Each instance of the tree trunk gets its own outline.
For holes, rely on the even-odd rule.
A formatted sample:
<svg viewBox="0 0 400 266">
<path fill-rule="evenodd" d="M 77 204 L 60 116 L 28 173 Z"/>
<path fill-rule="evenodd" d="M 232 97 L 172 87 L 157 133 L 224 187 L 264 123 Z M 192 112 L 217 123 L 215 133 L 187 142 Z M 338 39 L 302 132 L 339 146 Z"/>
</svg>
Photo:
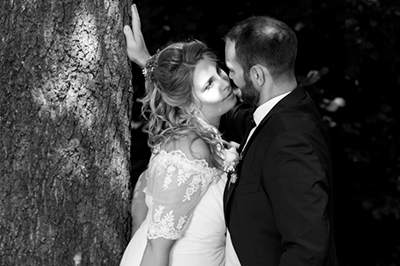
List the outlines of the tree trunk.
<svg viewBox="0 0 400 266">
<path fill-rule="evenodd" d="M 0 7 L 0 198 L 0 265 L 118 265 L 130 234 L 129 202 L 130 198 L 130 157 L 131 137 L 129 128 L 133 93 L 131 82 L 131 69 L 126 55 L 124 37 L 122 32 L 123 24 L 129 22 L 128 12 L 129 6 L 128 1 L 98 0 L 63 1 L 47 0 L 1 0 Z"/>
</svg>

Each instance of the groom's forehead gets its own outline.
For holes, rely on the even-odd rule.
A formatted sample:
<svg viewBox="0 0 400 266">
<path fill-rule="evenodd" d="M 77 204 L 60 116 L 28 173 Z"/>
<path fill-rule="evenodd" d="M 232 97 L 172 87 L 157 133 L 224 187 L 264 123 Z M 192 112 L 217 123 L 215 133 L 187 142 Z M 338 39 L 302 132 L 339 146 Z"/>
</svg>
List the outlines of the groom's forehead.
<svg viewBox="0 0 400 266">
<path fill-rule="evenodd" d="M 225 47 L 225 62 L 228 68 L 232 68 L 236 66 L 237 62 L 236 63 L 236 58 L 235 43 L 231 41 L 227 41 Z"/>
</svg>

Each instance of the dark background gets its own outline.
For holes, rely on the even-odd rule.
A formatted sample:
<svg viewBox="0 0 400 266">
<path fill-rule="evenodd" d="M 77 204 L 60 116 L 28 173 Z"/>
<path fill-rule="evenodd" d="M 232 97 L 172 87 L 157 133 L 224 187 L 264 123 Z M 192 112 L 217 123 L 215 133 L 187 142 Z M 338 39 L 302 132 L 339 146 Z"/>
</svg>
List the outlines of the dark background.
<svg viewBox="0 0 400 266">
<path fill-rule="evenodd" d="M 399 124 L 400 64 L 400 1 L 358 0 L 241 1 L 212 1 L 206 0 L 194 2 L 145 0 L 136 2 L 142 22 L 142 30 L 150 53 L 172 41 L 179 41 L 195 38 L 205 42 L 216 51 L 220 58 L 224 59 L 224 43 L 222 38 L 235 23 L 252 15 L 269 15 L 285 22 L 296 31 L 299 43 L 296 70 L 299 83 L 303 83 L 318 105 L 331 135 L 334 170 L 334 185 L 336 245 L 341 266 L 400 265 L 400 179 Z M 134 106 L 134 118 L 132 159 L 134 163 L 132 174 L 134 182 L 146 164 L 149 154 L 146 144 L 146 137 L 141 131 L 140 106 L 137 102 Z M 136 98 L 141 96 L 143 82 L 134 85 Z M 139 68 L 134 67 L 134 80 L 142 80 Z M 346 104 L 340 107 L 335 106 L 335 99 L 339 99 Z"/>
</svg>

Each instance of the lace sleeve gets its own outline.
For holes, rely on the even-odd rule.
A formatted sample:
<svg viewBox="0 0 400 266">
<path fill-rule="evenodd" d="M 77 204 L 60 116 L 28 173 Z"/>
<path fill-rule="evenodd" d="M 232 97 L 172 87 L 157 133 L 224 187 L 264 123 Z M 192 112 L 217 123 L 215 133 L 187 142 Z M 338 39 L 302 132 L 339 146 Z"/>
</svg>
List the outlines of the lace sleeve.
<svg viewBox="0 0 400 266">
<path fill-rule="evenodd" d="M 149 226 L 148 237 L 150 239 L 161 237 L 168 239 L 178 239 L 182 236 L 185 226 L 193 213 L 195 207 L 213 179 L 214 172 L 212 168 L 209 168 L 204 160 L 188 160 L 183 152 L 178 151 L 162 154 L 163 150 L 158 159 L 153 162 L 155 166 L 150 174 L 153 175 L 151 179 L 154 184 L 149 184 L 148 188 L 152 190 L 153 200 L 153 205 L 151 209 L 151 221 Z"/>
</svg>

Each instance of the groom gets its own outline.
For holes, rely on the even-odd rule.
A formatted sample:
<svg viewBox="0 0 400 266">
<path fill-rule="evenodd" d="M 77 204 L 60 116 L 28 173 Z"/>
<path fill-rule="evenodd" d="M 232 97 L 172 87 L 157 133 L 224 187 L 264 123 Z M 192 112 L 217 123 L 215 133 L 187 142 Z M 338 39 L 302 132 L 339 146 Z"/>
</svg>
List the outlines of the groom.
<svg viewBox="0 0 400 266">
<path fill-rule="evenodd" d="M 294 71 L 294 67 L 297 51 L 297 41 L 295 33 L 285 23 L 269 17 L 260 16 L 249 18 L 239 23 L 229 31 L 225 38 L 225 59 L 229 72 L 229 76 L 241 90 L 244 98 L 250 99 L 258 106 L 253 115 L 255 126 L 251 131 L 242 127 L 249 118 L 242 114 L 241 106 L 228 113 L 225 125 L 226 131 L 233 139 L 242 139 L 241 151 L 242 159 L 237 167 L 238 179 L 228 181 L 224 197 L 225 217 L 234 248 L 242 265 L 266 265 L 270 266 L 287 265 L 305 266 L 318 265 L 338 265 L 333 236 L 333 228 L 332 169 L 328 135 L 313 101 L 303 89 L 297 86 Z"/>
<path fill-rule="evenodd" d="M 242 91 L 242 98 L 251 100 L 258 106 L 254 113 L 255 127 L 250 126 L 251 122 L 244 104 L 238 106 L 227 116 L 224 125 L 227 133 L 233 140 L 240 141 L 242 158 L 237 168 L 238 179 L 228 181 L 224 198 L 225 217 L 234 248 L 242 265 L 263 265 L 274 266 L 294 265 L 298 266 L 323 265 L 338 265 L 333 237 L 332 201 L 332 177 L 328 135 L 321 120 L 315 105 L 308 94 L 297 85 L 294 73 L 294 67 L 297 51 L 297 40 L 294 32 L 284 23 L 268 17 L 251 17 L 235 26 L 226 36 L 225 56 L 226 64 L 230 71 L 229 76 Z M 140 48 L 142 58 L 135 58 L 135 63 L 143 67 L 149 56 L 140 28 L 140 19 L 135 15 L 132 29 L 126 26 L 124 30 L 127 41 L 128 53 L 139 54 L 135 49 Z"/>
</svg>

